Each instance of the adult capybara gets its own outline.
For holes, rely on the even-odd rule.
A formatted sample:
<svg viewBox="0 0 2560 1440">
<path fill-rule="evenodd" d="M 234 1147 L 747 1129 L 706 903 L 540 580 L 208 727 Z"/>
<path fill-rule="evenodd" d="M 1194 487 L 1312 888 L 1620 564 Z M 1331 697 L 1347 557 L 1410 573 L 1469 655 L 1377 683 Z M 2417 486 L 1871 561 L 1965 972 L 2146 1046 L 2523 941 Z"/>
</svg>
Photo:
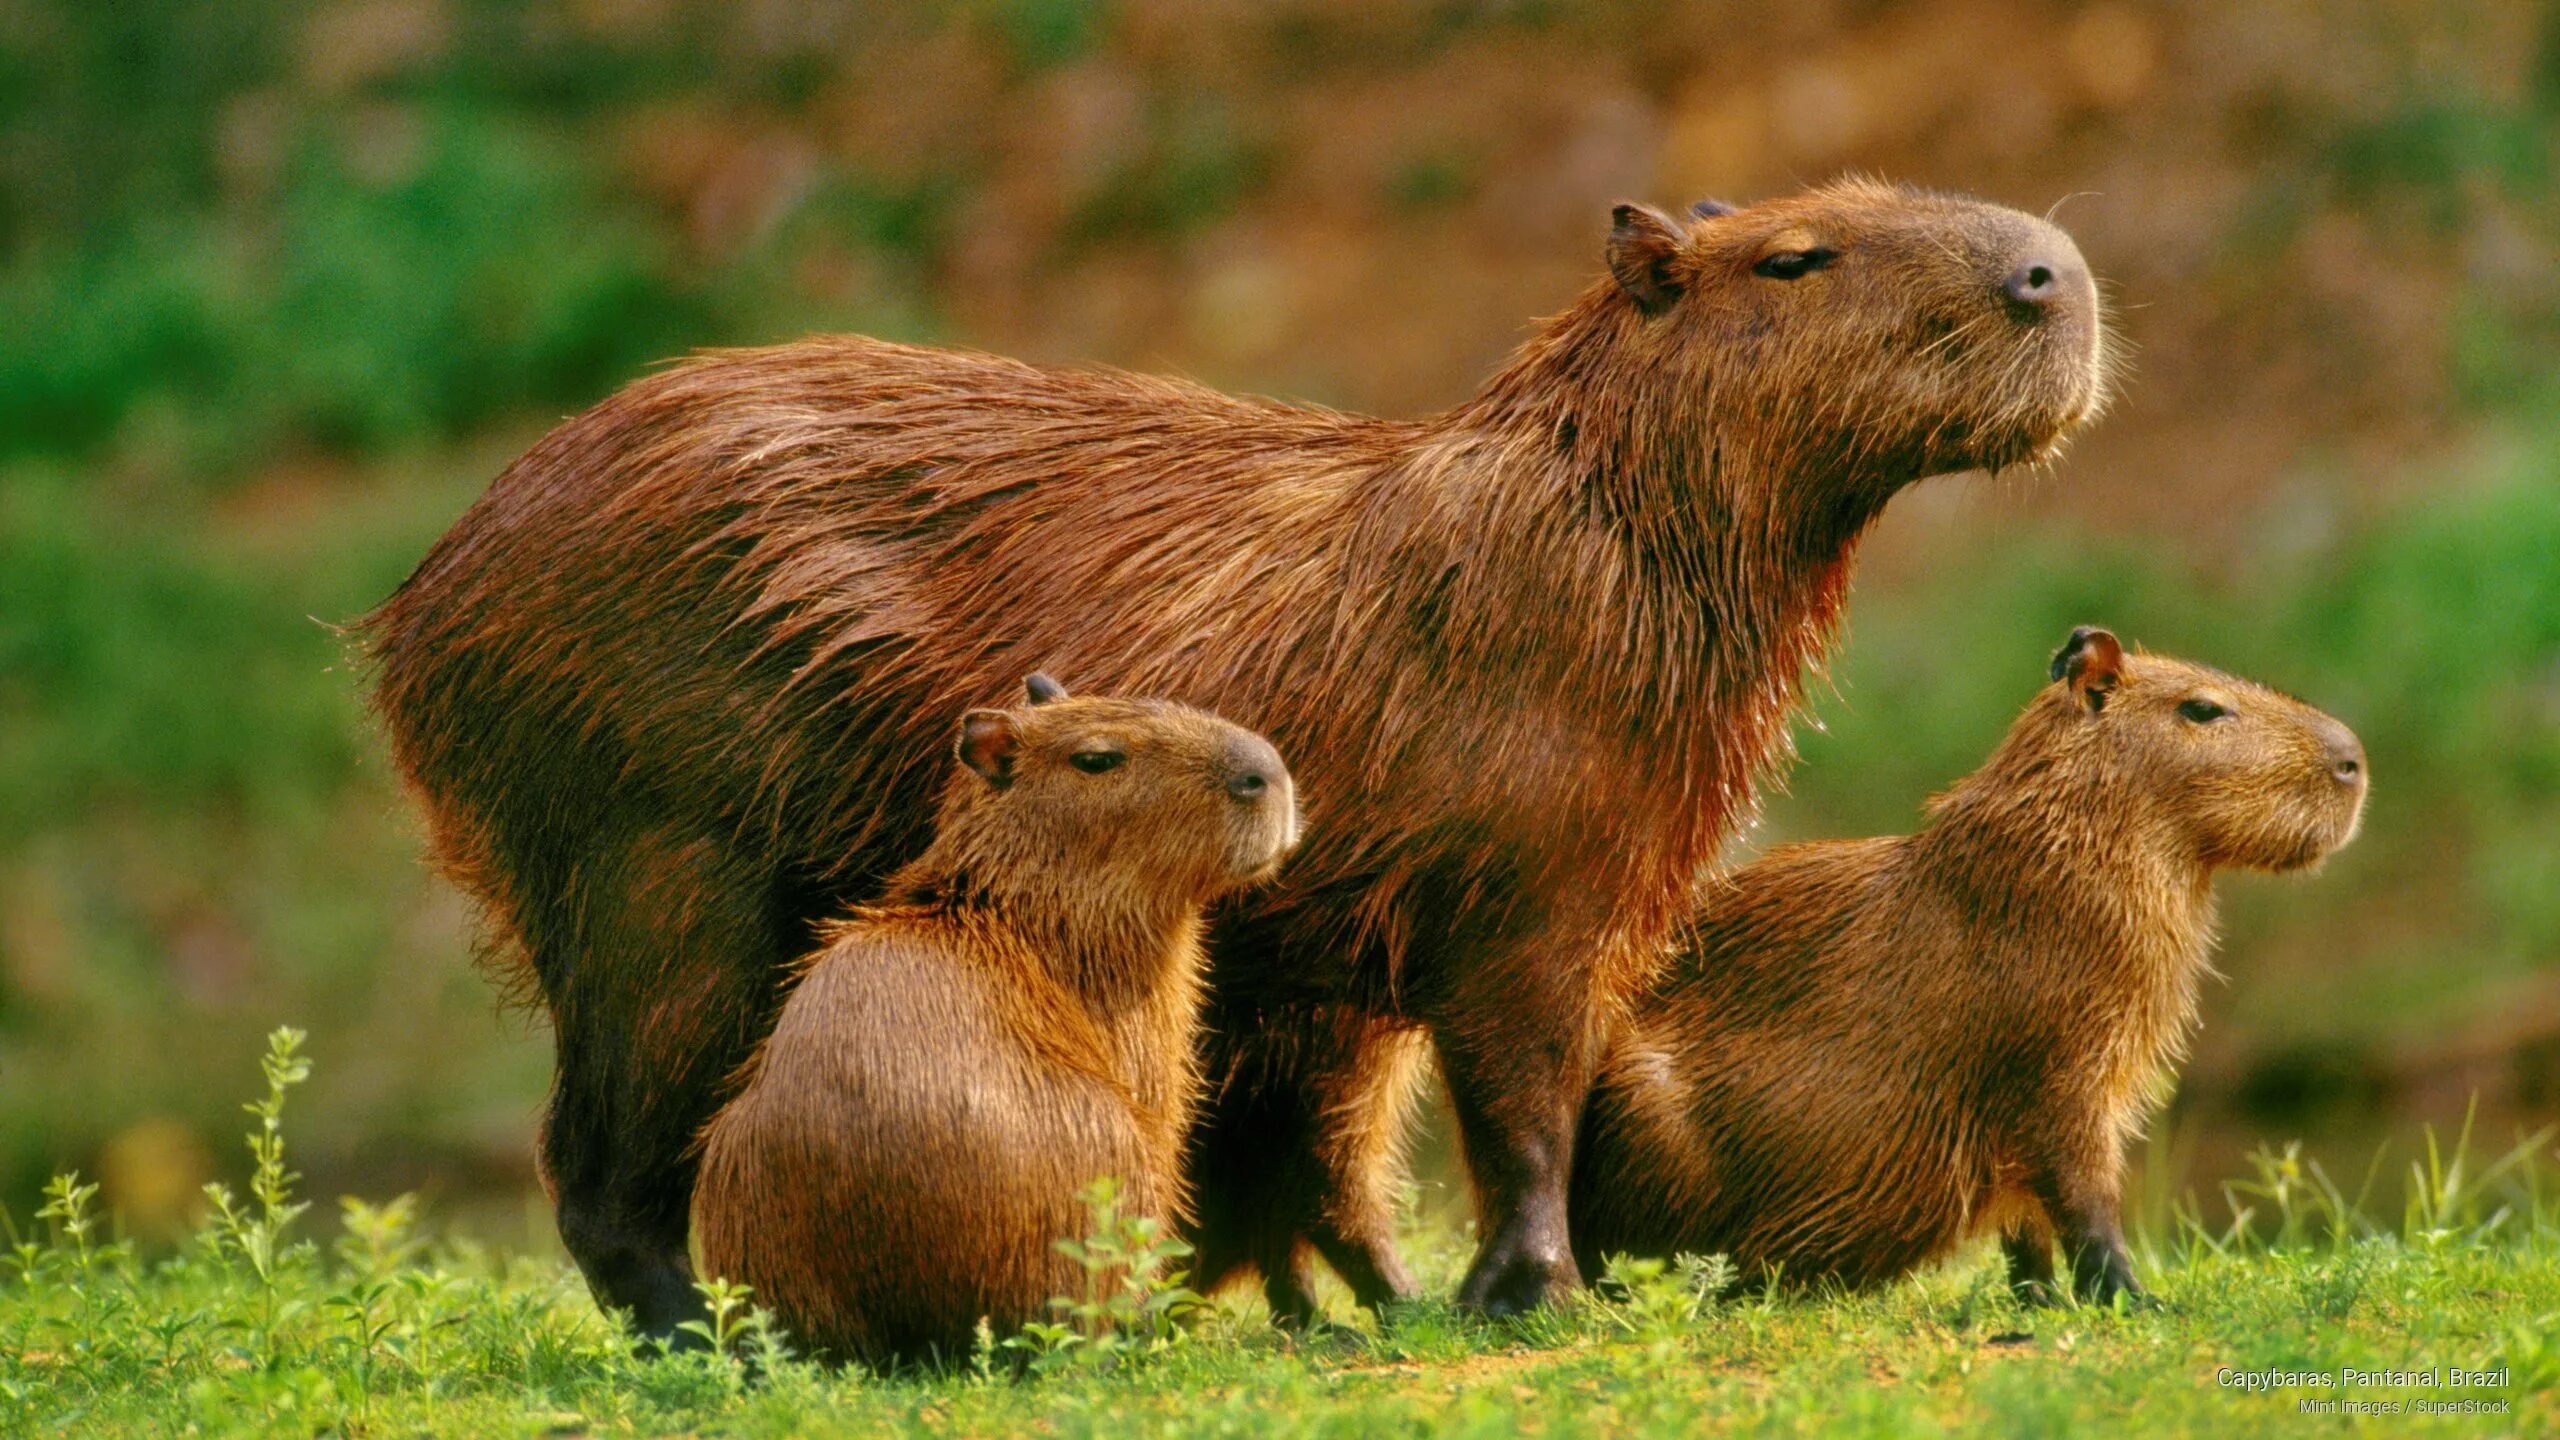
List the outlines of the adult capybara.
<svg viewBox="0 0 2560 1440">
<path fill-rule="evenodd" d="M 986 702 L 1034 666 L 1240 718 L 1282 746 L 1306 791 L 1310 839 L 1286 878 L 1213 922 L 1208 1095 L 1193 1150 L 1204 1276 L 1260 1264 L 1283 1311 L 1304 1313 L 1301 1241 L 1312 1241 L 1367 1303 L 1411 1290 L 1390 1238 L 1397 1135 L 1426 1033 L 1453 1096 L 1484 1225 L 1461 1299 L 1496 1311 L 1540 1301 L 1574 1282 L 1564 1211 L 1573 1132 L 1606 1008 L 1659 954 L 1694 885 L 1781 750 L 1802 670 L 1832 635 L 1854 543 L 1894 492 L 1921 476 L 2042 458 L 2100 402 L 2103 346 L 2096 292 L 2069 237 L 2029 215 L 1862 180 L 1739 210 L 1617 208 L 1604 276 L 1461 405 L 1426 420 L 1385 421 L 1220 394 L 1182 382 L 843 338 L 704 356 L 638 382 L 555 431 L 507 470 L 370 622 L 379 708 L 447 866 L 525 957 L 556 1022 L 560 1070 L 543 1148 L 565 1241 L 599 1295 L 659 1334 L 697 1310 L 684 1251 L 690 1139 L 769 1022 L 817 921 L 865 898 L 926 843 L 934 717 Z"/>
<path fill-rule="evenodd" d="M 1983 1234 L 2000 1233 L 2014 1283 L 2032 1299 L 2050 1297 L 2057 1234 L 2078 1294 L 2100 1300 L 2138 1291 L 2117 1222 L 2123 1153 L 2171 1087 L 2213 941 L 2212 874 L 2223 867 L 2286 871 L 2311 864 L 2352 838 L 2366 789 L 2363 749 L 2346 726 L 2292 698 L 2199 665 L 2123 651 L 2108 631 L 2082 628 L 2053 659 L 2052 678 L 1986 764 L 1932 803 L 1916 835 L 1786 846 L 1712 886 L 1686 948 L 1613 1035 L 1586 1109 L 1572 1193 L 1575 1252 L 1586 1267 L 1608 1254 L 1726 1253 L 1748 1270 L 1863 1286 L 1895 1278 Z"/>
<path fill-rule="evenodd" d="M 1290 775 L 1266 740 L 1181 706 L 1072 698 L 1035 675 L 1028 708 L 967 714 L 933 843 L 890 881 L 886 898 L 829 927 L 733 1099 L 705 1129 L 695 1213 L 707 1270 L 748 1284 L 794 1336 L 820 1354 L 877 1363 L 966 1355 L 982 1316 L 1004 1333 L 1045 1314 L 1049 1297 L 1075 1291 L 1076 1267 L 1052 1246 L 1083 1228 L 1075 1191 L 1100 1175 L 1118 1177 L 1131 1212 L 1169 1218 L 1181 1210 L 1183 1151 L 1195 1094 L 1203 905 L 1270 872 L 1297 837 Z"/>
</svg>

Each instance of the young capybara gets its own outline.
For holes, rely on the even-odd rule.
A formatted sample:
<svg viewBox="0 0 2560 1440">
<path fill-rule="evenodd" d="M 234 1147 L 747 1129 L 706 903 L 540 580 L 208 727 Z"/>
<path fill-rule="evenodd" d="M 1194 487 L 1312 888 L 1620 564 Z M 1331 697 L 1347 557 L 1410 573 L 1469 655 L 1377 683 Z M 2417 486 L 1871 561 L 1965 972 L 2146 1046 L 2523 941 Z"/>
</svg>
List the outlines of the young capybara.
<svg viewBox="0 0 2560 1440">
<path fill-rule="evenodd" d="M 1182 382 L 843 338 L 703 356 L 640 381 L 558 428 L 506 471 L 369 622 L 378 707 L 448 872 L 479 897 L 554 1016 L 559 1067 L 543 1149 L 564 1240 L 598 1295 L 661 1336 L 699 1310 L 684 1252 L 693 1135 L 770 1022 L 817 922 L 867 898 L 927 840 L 932 717 L 989 701 L 1032 665 L 1250 720 L 1287 752 L 1309 797 L 1310 842 L 1281 881 L 1214 922 L 1207 1095 L 1192 1150 L 1205 1280 L 1258 1265 L 1283 1313 L 1304 1314 L 1307 1241 L 1370 1303 L 1412 1290 L 1391 1241 L 1398 1136 L 1426 1036 L 1454 1099 L 1483 1225 L 1461 1300 L 1496 1311 L 1539 1302 L 1574 1283 L 1564 1207 L 1573 1135 L 1604 1014 L 1648 968 L 1784 742 L 1803 667 L 1829 642 L 1856 540 L 1895 492 L 1923 476 L 2043 458 L 2100 403 L 2104 357 L 2097 293 L 2070 238 L 2034 217 L 1977 202 L 1858 180 L 1743 209 L 1617 207 L 1604 276 L 1460 406 L 1422 421 L 1381 420 L 1224 395 Z"/>
<path fill-rule="evenodd" d="M 1572 1195 L 1575 1252 L 1586 1267 L 1611 1254 L 1724 1253 L 1749 1271 L 1867 1286 L 1900 1276 L 1983 1234 L 2000 1234 L 2013 1282 L 2029 1299 L 2050 1299 L 2058 1236 L 2078 1295 L 2100 1300 L 2138 1292 L 2117 1223 L 2123 1153 L 2170 1089 L 2214 940 L 2213 872 L 2226 867 L 2281 871 L 2310 865 L 2352 838 L 2366 789 L 2363 749 L 2346 726 L 2290 697 L 2193 663 L 2123 651 L 2108 631 L 2082 628 L 2052 660 L 2052 678 L 1987 763 L 1930 804 L 1927 825 L 1912 836 L 1788 845 L 1710 887 L 1686 947 L 1613 1035 L 1585 1113 Z"/>
<path fill-rule="evenodd" d="M 1181 1210 L 1184 1144 L 1194 1099 L 1203 904 L 1269 873 L 1297 838 L 1291 778 L 1268 741 L 1210 715 L 1159 703 L 1072 698 L 1035 675 L 1027 709 L 968 713 L 933 843 L 890 881 L 886 898 L 829 927 L 732 1101 L 706 1127 L 695 1213 L 707 1270 L 748 1284 L 796 1338 L 820 1354 L 875 1363 L 965 1356 L 981 1316 L 1004 1332 L 1046 1314 L 1046 1300 L 1075 1290 L 1075 1267 L 1052 1246 L 1083 1229 L 1075 1191 L 1098 1176 L 1117 1176 L 1132 1212 L 1170 1218 Z"/>
</svg>

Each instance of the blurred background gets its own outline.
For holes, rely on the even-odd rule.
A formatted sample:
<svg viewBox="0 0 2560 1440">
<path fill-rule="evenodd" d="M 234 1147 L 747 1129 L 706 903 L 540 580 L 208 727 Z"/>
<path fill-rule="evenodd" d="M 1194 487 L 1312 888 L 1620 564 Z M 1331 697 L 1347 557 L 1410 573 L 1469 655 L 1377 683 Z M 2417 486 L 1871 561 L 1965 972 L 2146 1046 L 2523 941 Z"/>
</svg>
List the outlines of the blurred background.
<svg viewBox="0 0 2560 1440">
<path fill-rule="evenodd" d="M 2377 777 L 2364 839 L 2316 876 L 2228 883 L 2225 972 L 2147 1177 L 2154 1196 L 2212 1187 L 2257 1140 L 2303 1137 L 2347 1177 L 2478 1099 L 2483 1137 L 2502 1143 L 2560 1110 L 2560 5 L 1946 0 L 1749 7 L 1367 0 L 988 0 L 952 5 L 660 0 L 0 0 L 0 1202 L 23 1223 L 46 1172 L 82 1166 L 146 1237 L 183 1220 L 204 1178 L 232 1178 L 263 1031 L 304 1025 L 319 1067 L 288 1128 L 319 1192 L 420 1190 L 455 1223 L 502 1244 L 549 1245 L 528 1145 L 549 1062 L 538 1022 L 501 1012 L 471 965 L 470 915 L 419 863 L 420 844 L 334 627 L 376 603 L 514 452 L 667 355 L 832 328 L 1190 374 L 1217 385 L 1407 416 L 1454 402 L 1595 272 L 1610 201 L 1764 198 L 1854 168 L 2058 213 L 2104 278 L 2135 363 L 2115 411 L 2048 475 L 1934 481 L 1897 502 L 1868 546 L 1844 648 L 1801 738 L 1805 762 L 1751 841 L 1909 829 L 1921 799 L 1988 753 L 2070 625 L 2087 621 L 2290 688 L 2361 730 Z M 1442 1150 L 1427 1148 L 1425 1201 L 1454 1197 Z"/>
</svg>

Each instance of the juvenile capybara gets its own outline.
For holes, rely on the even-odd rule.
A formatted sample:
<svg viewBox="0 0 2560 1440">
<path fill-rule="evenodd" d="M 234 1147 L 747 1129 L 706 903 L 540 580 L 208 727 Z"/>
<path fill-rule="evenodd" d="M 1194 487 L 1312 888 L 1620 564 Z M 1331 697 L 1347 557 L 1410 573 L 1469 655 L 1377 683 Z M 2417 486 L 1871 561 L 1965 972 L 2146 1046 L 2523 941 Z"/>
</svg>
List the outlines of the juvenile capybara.
<svg viewBox="0 0 2560 1440">
<path fill-rule="evenodd" d="M 988 702 L 1034 666 L 1240 718 L 1284 749 L 1307 795 L 1310 840 L 1284 880 L 1213 919 L 1208 1095 L 1192 1150 L 1205 1278 L 1259 1264 L 1283 1313 L 1305 1314 L 1308 1240 L 1368 1303 L 1411 1291 L 1390 1235 L 1398 1137 L 1426 1037 L 1455 1101 L 1484 1237 L 1459 1298 L 1495 1311 L 1534 1303 L 1571 1285 L 1565 1182 L 1602 1014 L 1655 962 L 1694 885 L 1781 752 L 1802 669 L 1832 636 L 1856 540 L 1897 490 L 1922 476 L 2043 458 L 2100 403 L 2104 360 L 2097 293 L 2070 238 L 2036 218 L 1981 203 L 1860 180 L 1743 209 L 1617 207 L 1602 277 L 1463 404 L 1427 420 L 1384 420 L 1224 395 L 1183 382 L 844 338 L 706 355 L 639 381 L 556 430 L 501 475 L 370 621 L 379 708 L 448 871 L 480 898 L 553 1012 L 560 1067 L 543 1149 L 564 1240 L 598 1294 L 659 1335 L 698 1310 L 684 1253 L 692 1136 L 768 1025 L 818 921 L 868 897 L 927 840 L 934 717 Z"/>
<path fill-rule="evenodd" d="M 749 1284 L 795 1338 L 823 1356 L 878 1362 L 965 1357 L 982 1316 L 1002 1334 L 1045 1315 L 1049 1297 L 1076 1291 L 1077 1269 L 1052 1246 L 1084 1229 L 1075 1191 L 1100 1175 L 1119 1178 L 1130 1212 L 1170 1219 L 1181 1209 L 1184 1142 L 1195 1094 L 1203 905 L 1269 873 L 1297 837 L 1291 777 L 1267 741 L 1230 723 L 1179 706 L 1109 699 L 1073 699 L 1035 675 L 1027 708 L 968 713 L 956 744 L 960 760 L 927 852 L 892 877 L 885 898 L 830 926 L 732 1099 L 706 1127 L 695 1213 L 707 1270 Z"/>
<path fill-rule="evenodd" d="M 1986 764 L 1930 803 L 1927 825 L 1911 836 L 1790 845 L 1714 883 L 1683 951 L 1613 1034 L 1585 1112 L 1572 1195 L 1575 1250 L 1586 1267 L 1611 1254 L 1726 1253 L 1747 1271 L 1860 1286 L 1892 1280 L 1983 1234 L 2000 1234 L 2014 1284 L 2030 1299 L 2051 1298 L 2058 1236 L 2078 1295 L 2100 1300 L 2139 1292 L 2119 1232 L 2122 1155 L 2171 1088 L 2214 940 L 2213 872 L 2226 867 L 2279 871 L 2310 865 L 2352 838 L 2367 785 L 2362 747 L 2345 725 L 2290 697 L 2199 665 L 2123 650 L 2108 631 L 2082 628 L 2052 660 L 2051 678 Z"/>
</svg>

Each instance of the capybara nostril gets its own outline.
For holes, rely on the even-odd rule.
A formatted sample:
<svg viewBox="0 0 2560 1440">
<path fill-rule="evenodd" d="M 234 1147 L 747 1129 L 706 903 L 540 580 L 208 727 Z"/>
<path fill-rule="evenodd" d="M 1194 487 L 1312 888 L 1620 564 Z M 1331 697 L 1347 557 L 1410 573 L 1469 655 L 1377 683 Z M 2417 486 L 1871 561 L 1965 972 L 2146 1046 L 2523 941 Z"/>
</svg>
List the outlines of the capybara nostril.
<svg viewBox="0 0 2560 1440">
<path fill-rule="evenodd" d="M 2012 302 L 2041 311 L 2065 292 L 2068 267 L 2060 261 L 2038 259 L 2021 265 L 2011 272 L 2002 285 L 2002 292 Z"/>
<path fill-rule="evenodd" d="M 1276 750 L 1260 737 L 1239 737 L 1228 743 L 1222 757 L 1223 786 L 1228 794 L 1239 801 L 1256 802 L 1273 790 L 1285 788 L 1289 781 L 1288 771 Z"/>
<path fill-rule="evenodd" d="M 2364 778 L 2365 756 L 2360 742 L 2352 733 L 2342 730 L 2329 739 L 2328 748 L 2332 774 L 2343 784 L 2361 784 Z"/>
</svg>

